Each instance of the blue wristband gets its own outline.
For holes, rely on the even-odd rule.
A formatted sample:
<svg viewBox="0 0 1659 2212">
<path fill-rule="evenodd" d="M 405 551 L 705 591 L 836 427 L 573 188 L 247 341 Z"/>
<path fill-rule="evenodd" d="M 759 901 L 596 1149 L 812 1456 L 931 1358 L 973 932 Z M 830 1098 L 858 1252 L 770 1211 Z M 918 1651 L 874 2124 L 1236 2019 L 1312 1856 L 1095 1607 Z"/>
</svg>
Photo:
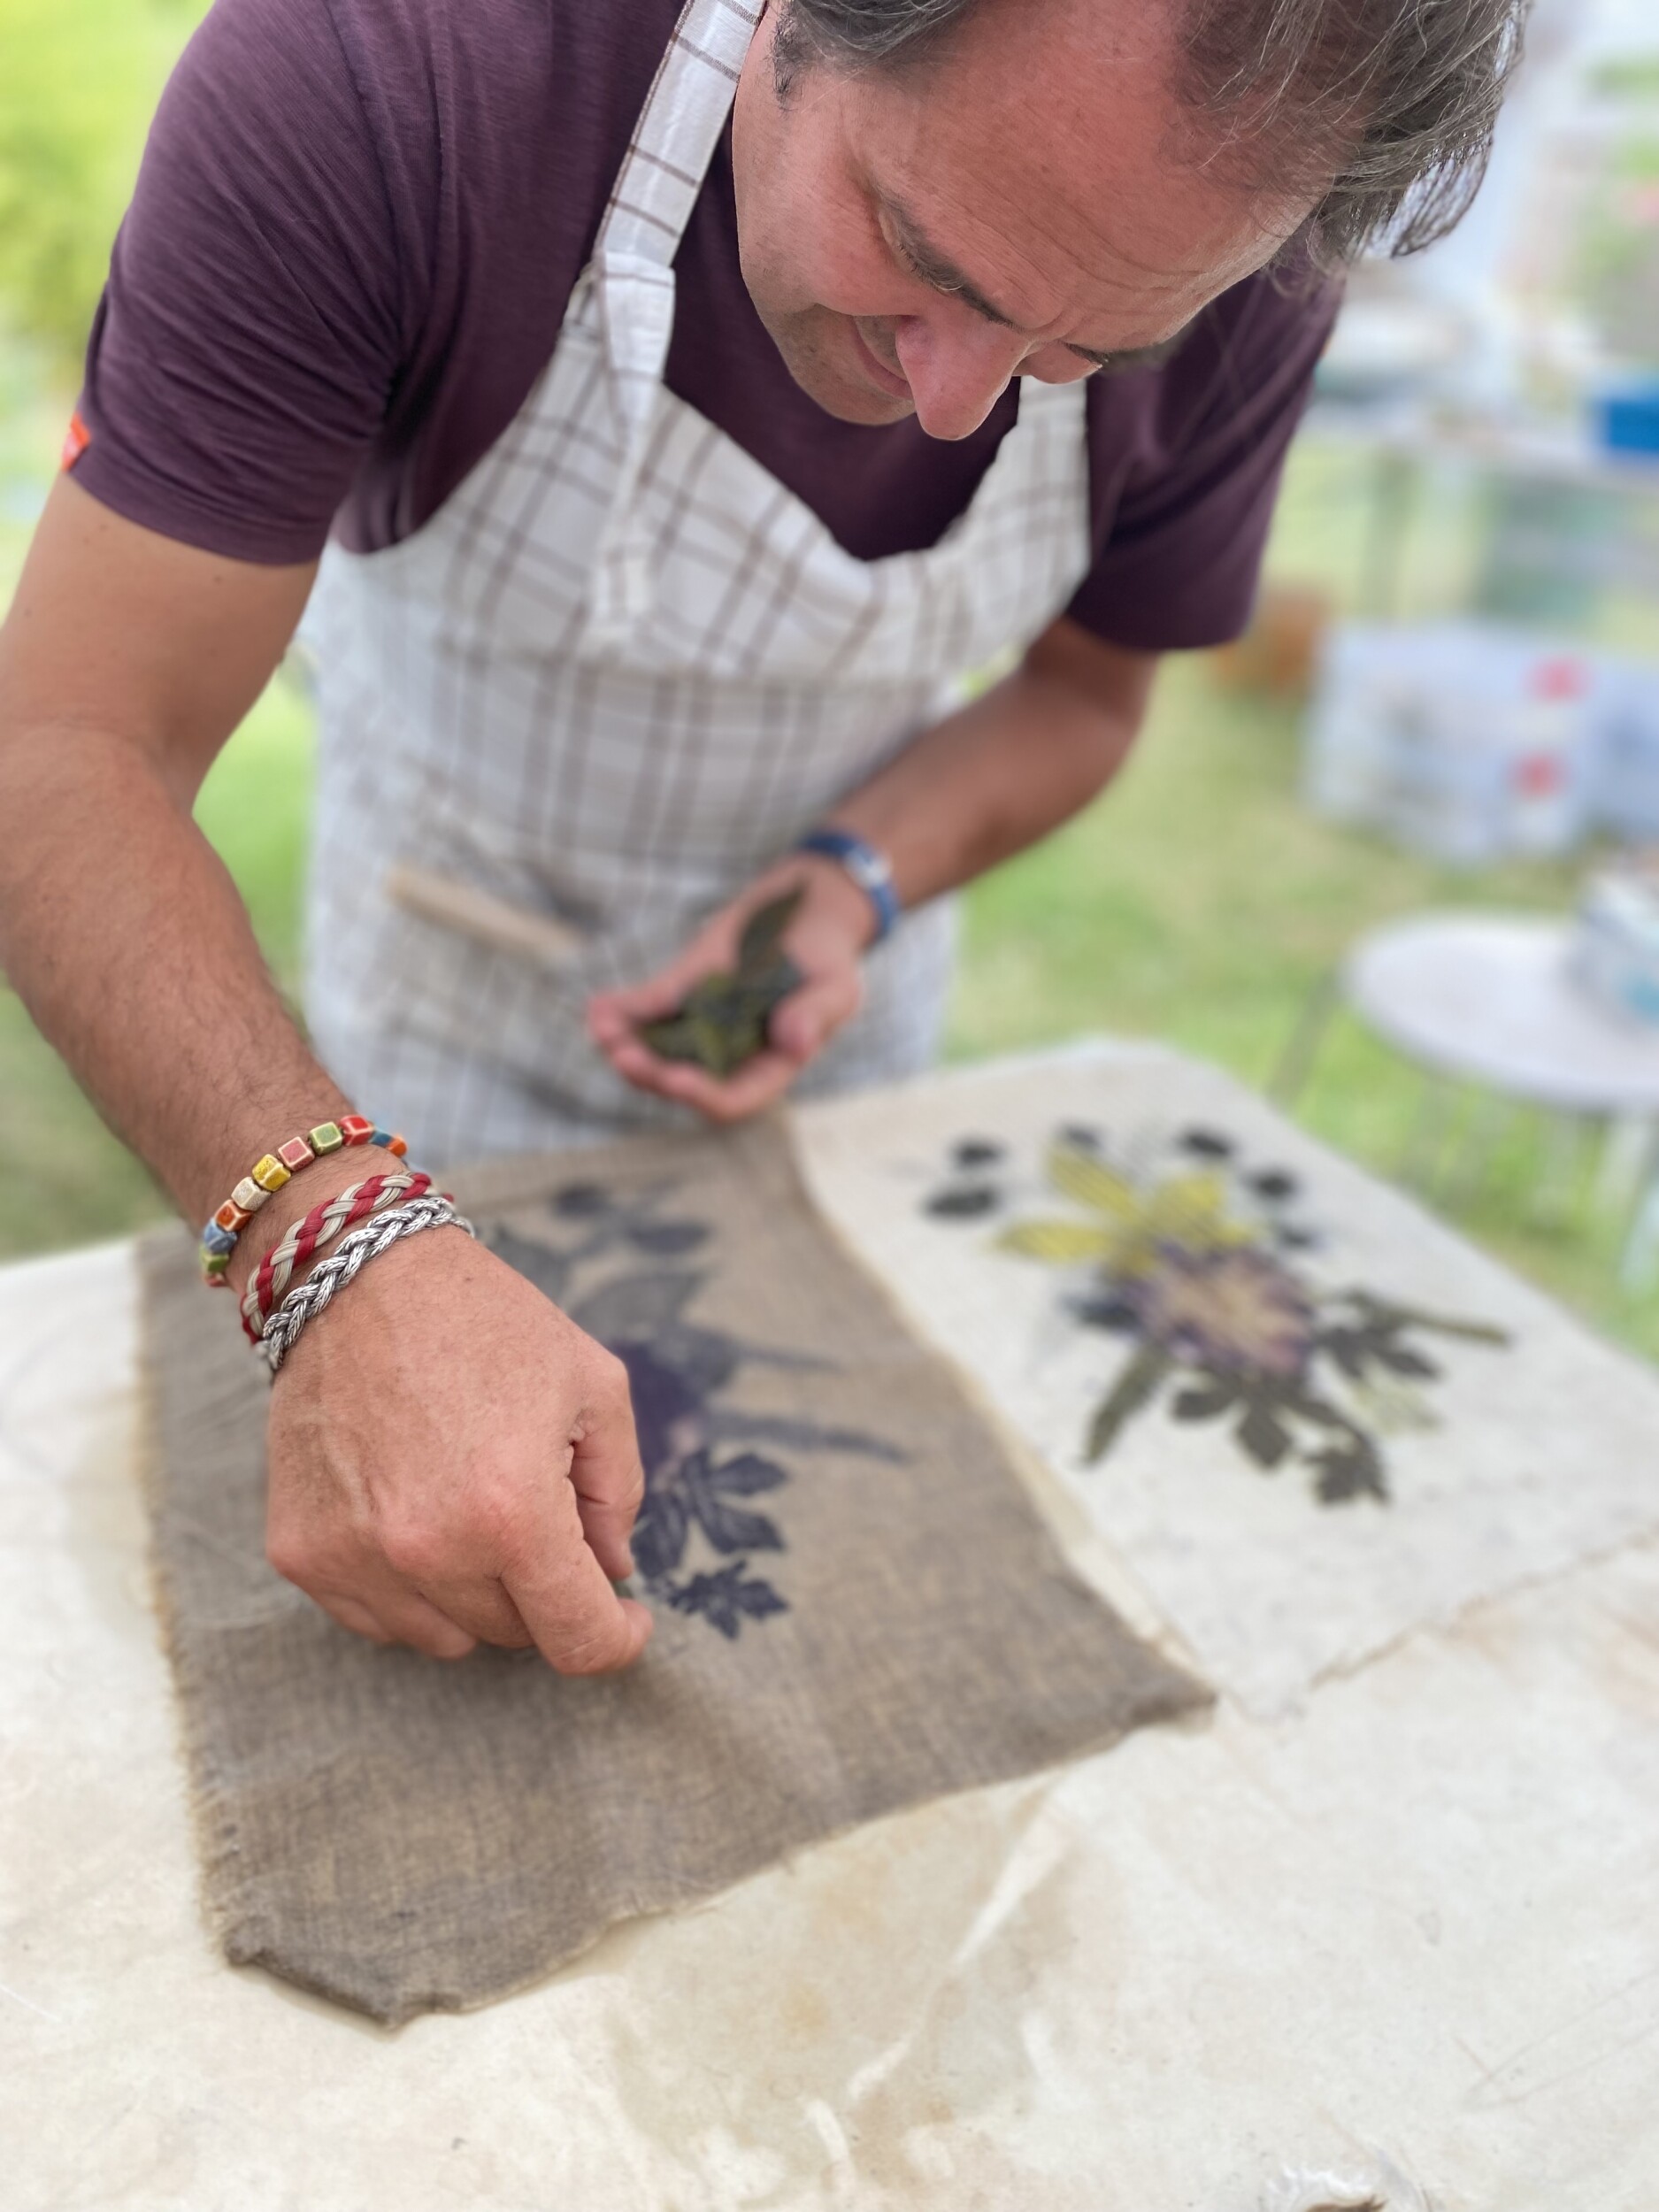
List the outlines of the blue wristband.
<svg viewBox="0 0 1659 2212">
<path fill-rule="evenodd" d="M 886 856 L 854 833 L 826 827 L 813 832 L 799 841 L 796 850 L 826 857 L 838 863 L 868 898 L 875 912 L 877 926 L 873 943 L 879 944 L 891 933 L 902 910 L 895 887 L 892 865 Z"/>
</svg>

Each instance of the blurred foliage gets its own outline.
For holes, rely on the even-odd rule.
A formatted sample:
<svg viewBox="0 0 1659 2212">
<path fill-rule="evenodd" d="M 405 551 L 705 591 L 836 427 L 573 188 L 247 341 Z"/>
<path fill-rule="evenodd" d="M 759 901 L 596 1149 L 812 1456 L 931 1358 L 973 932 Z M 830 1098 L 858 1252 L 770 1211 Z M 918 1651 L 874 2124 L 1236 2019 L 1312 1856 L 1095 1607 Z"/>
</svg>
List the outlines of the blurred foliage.
<svg viewBox="0 0 1659 2212">
<path fill-rule="evenodd" d="M 1632 134 L 1621 147 L 1589 216 L 1584 249 L 1585 284 L 1588 303 L 1602 337 L 1617 357 L 1634 365 L 1659 368 L 1659 100 L 1654 102 L 1655 122 L 1645 133 Z"/>
<path fill-rule="evenodd" d="M 150 119 L 170 69 L 204 8 L 204 0 L 0 0 L 0 318 L 39 345 L 52 379 L 73 385 L 117 228 L 131 193 Z"/>
</svg>

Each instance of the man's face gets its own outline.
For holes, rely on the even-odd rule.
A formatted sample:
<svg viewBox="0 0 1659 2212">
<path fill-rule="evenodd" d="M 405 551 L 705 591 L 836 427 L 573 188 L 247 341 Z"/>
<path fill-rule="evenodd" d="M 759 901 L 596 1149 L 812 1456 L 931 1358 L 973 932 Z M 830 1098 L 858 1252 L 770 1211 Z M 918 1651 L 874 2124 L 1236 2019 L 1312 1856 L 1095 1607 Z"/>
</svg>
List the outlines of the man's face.
<svg viewBox="0 0 1659 2212">
<path fill-rule="evenodd" d="M 797 382 L 834 417 L 870 425 L 915 415 L 929 436 L 959 440 L 976 429 L 1015 374 L 1066 382 L 1164 345 L 1214 296 L 1266 261 L 1297 228 L 1308 208 L 1246 193 L 1194 154 L 1190 125 L 1169 94 L 1163 10 L 1142 0 L 991 0 L 941 51 L 909 71 L 849 74 L 822 64 L 804 70 L 780 100 L 773 70 L 774 4 L 752 43 L 737 96 L 733 152 L 742 269 L 757 309 Z"/>
</svg>

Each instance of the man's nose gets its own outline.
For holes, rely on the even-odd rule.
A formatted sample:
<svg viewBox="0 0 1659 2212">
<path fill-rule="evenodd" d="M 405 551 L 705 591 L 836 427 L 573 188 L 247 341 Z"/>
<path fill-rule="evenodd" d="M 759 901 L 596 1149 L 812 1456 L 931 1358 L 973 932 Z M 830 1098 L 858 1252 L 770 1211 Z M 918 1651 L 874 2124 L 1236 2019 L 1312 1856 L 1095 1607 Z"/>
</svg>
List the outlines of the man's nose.
<svg viewBox="0 0 1659 2212">
<path fill-rule="evenodd" d="M 936 313 L 901 318 L 894 326 L 893 340 L 902 373 L 910 386 L 920 428 L 929 436 L 943 440 L 964 439 L 980 426 L 1019 367 L 1029 344 L 1020 334 L 987 322 L 969 310 L 951 302 Z"/>
</svg>

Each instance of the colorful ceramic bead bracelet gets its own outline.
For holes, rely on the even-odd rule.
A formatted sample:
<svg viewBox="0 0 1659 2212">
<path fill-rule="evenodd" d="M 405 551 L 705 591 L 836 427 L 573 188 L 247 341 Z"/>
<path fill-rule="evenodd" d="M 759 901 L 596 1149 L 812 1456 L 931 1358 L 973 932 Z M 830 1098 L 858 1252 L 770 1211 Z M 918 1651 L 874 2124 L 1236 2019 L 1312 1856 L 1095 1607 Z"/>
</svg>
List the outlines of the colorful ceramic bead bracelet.
<svg viewBox="0 0 1659 2212">
<path fill-rule="evenodd" d="M 403 1157 L 407 1148 L 403 1137 L 380 1129 L 360 1115 L 349 1115 L 319 1125 L 260 1158 L 204 1228 L 199 1243 L 203 1274 L 210 1287 L 224 1286 L 229 1259 L 248 1221 L 295 1175 L 319 1157 L 349 1146 L 372 1145 L 388 1150 L 395 1157 Z"/>
<path fill-rule="evenodd" d="M 397 1202 L 419 1196 L 431 1187 L 430 1177 L 399 1169 L 369 1178 L 331 1196 L 291 1227 L 279 1243 L 267 1253 L 250 1281 L 240 1305 L 243 1329 L 250 1342 L 257 1344 L 270 1313 L 288 1289 L 296 1269 L 304 1267 L 318 1251 L 362 1220 Z"/>
</svg>

